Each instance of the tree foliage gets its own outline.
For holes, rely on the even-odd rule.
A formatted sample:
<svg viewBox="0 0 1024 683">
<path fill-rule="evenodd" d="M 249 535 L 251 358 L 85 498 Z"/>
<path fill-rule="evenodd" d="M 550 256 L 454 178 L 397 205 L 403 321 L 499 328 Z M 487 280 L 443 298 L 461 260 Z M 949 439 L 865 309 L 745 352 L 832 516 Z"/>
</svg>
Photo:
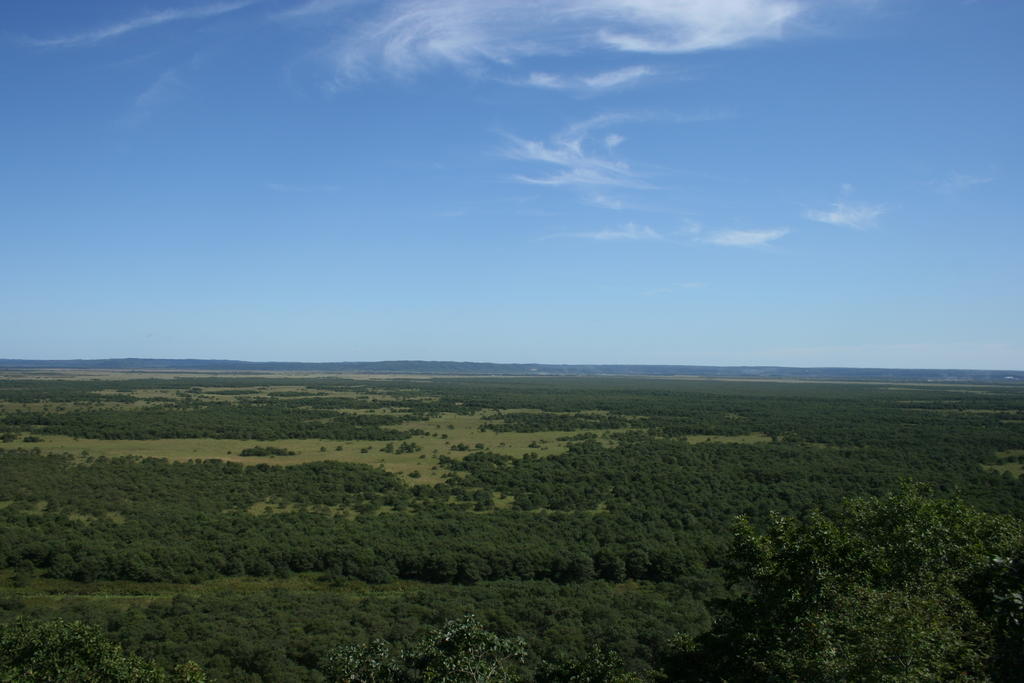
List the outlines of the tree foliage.
<svg viewBox="0 0 1024 683">
<path fill-rule="evenodd" d="M 737 528 L 731 555 L 732 577 L 747 589 L 744 596 L 731 602 L 713 630 L 685 648 L 673 665 L 673 674 L 709 680 L 923 681 L 928 680 L 1011 680 L 1008 663 L 1020 654 L 1020 587 L 1008 591 L 1010 575 L 1019 576 L 1024 527 L 1015 519 L 982 513 L 957 500 L 932 498 L 924 487 L 907 484 L 889 497 L 850 500 L 835 520 L 814 512 L 803 521 L 775 516 L 763 534 L 746 521 Z"/>
<path fill-rule="evenodd" d="M 0 627 L 0 681 L 12 681 L 48 683 L 54 681 L 74 681 L 82 683 L 203 683 L 207 680 L 202 670 L 192 662 L 185 663 L 169 674 L 151 661 L 124 652 L 121 646 L 110 641 L 100 629 L 77 622 L 58 620 L 43 622 L 20 621 Z"/>
<path fill-rule="evenodd" d="M 1023 668 L 1024 578 L 1014 524 L 989 513 L 1023 517 L 1024 391 L 1012 385 L 967 386 L 740 382 L 619 378 L 473 378 L 361 379 L 190 375 L 123 379 L 0 380 L 0 512 L 0 619 L 65 617 L 99 625 L 128 650 L 161 663 L 198 660 L 211 675 L 226 680 L 319 680 L 327 652 L 346 644 L 360 663 L 397 662 L 401 671 L 441 670 L 443 650 L 426 659 L 422 634 L 466 613 L 477 614 L 490 633 L 527 639 L 527 661 L 518 672 L 541 681 L 599 681 L 643 671 L 661 660 L 673 678 L 1011 678 Z M 308 461 L 308 453 L 249 466 L 233 462 L 94 457 L 70 442 L 83 437 L 151 439 L 238 438 L 263 455 L 285 438 L 337 439 L 323 457 L 338 460 L 359 449 L 343 441 L 373 439 L 375 464 L 415 458 L 423 477 L 400 476 L 368 464 Z M 929 483 L 936 498 L 917 492 L 840 506 L 843 497 L 883 495 L 905 478 Z M 734 541 L 732 584 L 724 582 L 731 521 L 739 514 L 749 521 Z M 735 593 L 707 637 L 685 640 L 710 626 L 709 608 Z M 123 601 L 47 597 L 49 592 L 119 594 Z M 677 630 L 686 635 L 670 659 L 666 643 Z M 383 639 L 375 656 L 351 645 Z M 945 501 L 956 490 L 968 504 Z"/>
<path fill-rule="evenodd" d="M 367 683 L 400 683 L 420 681 L 442 683 L 483 683 L 509 681 L 522 677 L 516 674 L 527 659 L 526 643 L 522 638 L 514 637 L 503 638 L 485 629 L 472 614 L 457 620 L 453 620 L 427 634 L 411 647 L 395 652 L 379 639 L 360 646 L 342 646 L 328 656 L 326 670 L 328 680 Z"/>
</svg>

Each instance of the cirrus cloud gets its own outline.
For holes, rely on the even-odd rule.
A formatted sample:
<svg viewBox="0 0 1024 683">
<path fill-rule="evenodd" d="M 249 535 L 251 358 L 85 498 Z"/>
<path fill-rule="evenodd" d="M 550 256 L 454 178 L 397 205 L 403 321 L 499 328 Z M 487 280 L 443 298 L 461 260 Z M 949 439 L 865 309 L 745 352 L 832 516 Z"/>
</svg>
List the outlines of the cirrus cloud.
<svg viewBox="0 0 1024 683">
<path fill-rule="evenodd" d="M 395 0 L 378 4 L 375 9 L 351 18 L 351 28 L 343 32 L 328 51 L 342 79 L 365 77 L 376 70 L 407 75 L 441 65 L 472 67 L 487 63 L 509 64 L 523 57 L 572 54 L 587 50 L 657 54 L 675 54 L 730 47 L 757 40 L 780 39 L 791 25 L 809 9 L 804 0 Z M 297 18 L 347 10 L 350 3 L 325 0 L 312 0 L 285 14 Z M 638 74 L 626 71 L 599 75 L 583 85 L 594 88 L 609 87 L 636 78 Z M 540 78 L 550 86 L 556 80 Z"/>
<path fill-rule="evenodd" d="M 634 66 L 598 73 L 591 76 L 565 76 L 543 72 L 532 72 L 522 84 L 535 87 L 556 90 L 573 90 L 583 92 L 597 92 L 624 87 L 657 73 L 648 66 Z"/>
<path fill-rule="evenodd" d="M 595 146 L 590 141 L 592 132 L 633 118 L 622 114 L 604 114 L 572 125 L 554 135 L 549 141 L 531 140 L 509 136 L 512 144 L 505 152 L 505 156 L 516 160 L 553 165 L 561 169 L 548 175 L 518 175 L 514 178 L 521 182 L 539 185 L 600 185 L 639 188 L 649 187 L 626 162 L 600 155 L 590 148 Z M 603 139 L 603 146 L 610 150 L 622 142 L 623 137 L 612 134 Z"/>
<path fill-rule="evenodd" d="M 700 241 L 719 246 L 738 247 L 751 247 L 764 245 L 788 234 L 789 229 L 775 229 L 771 230 L 727 230 L 715 232 Z"/>
<path fill-rule="evenodd" d="M 814 221 L 829 224 L 861 229 L 871 226 L 876 218 L 885 212 L 884 207 L 874 205 L 858 204 L 850 204 L 842 202 L 833 203 L 831 210 L 809 210 L 805 212 L 805 217 Z"/>
<path fill-rule="evenodd" d="M 974 176 L 966 174 L 954 172 L 944 179 L 932 184 L 940 192 L 946 194 L 954 194 L 978 185 L 983 185 L 992 182 L 994 178 Z"/>
<path fill-rule="evenodd" d="M 83 33 L 50 39 L 29 40 L 33 45 L 44 47 L 71 47 L 94 44 L 143 29 L 183 20 L 209 18 L 237 11 L 252 4 L 257 0 L 242 0 L 234 2 L 224 2 L 182 9 L 169 9 L 153 12 Z"/>
<path fill-rule="evenodd" d="M 608 228 L 592 232 L 558 233 L 545 238 L 567 237 L 589 239 L 599 241 L 625 241 L 658 240 L 663 239 L 662 235 L 648 226 L 643 226 L 630 222 L 618 228 Z"/>
</svg>

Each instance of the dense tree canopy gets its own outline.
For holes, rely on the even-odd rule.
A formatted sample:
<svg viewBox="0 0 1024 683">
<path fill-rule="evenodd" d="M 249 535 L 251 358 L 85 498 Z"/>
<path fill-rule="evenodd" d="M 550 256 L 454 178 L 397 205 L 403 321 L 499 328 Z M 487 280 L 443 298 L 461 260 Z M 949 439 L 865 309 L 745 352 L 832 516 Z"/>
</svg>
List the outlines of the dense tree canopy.
<svg viewBox="0 0 1024 683">
<path fill-rule="evenodd" d="M 1010 678 L 1021 667 L 1022 579 L 1019 520 L 1024 518 L 1024 390 L 1008 386 L 764 383 L 606 378 L 367 379 L 191 376 L 105 380 L 10 380 L 0 387 L 0 624 L 24 617 L 93 623 L 126 648 L 167 671 L 192 658 L 214 678 L 228 680 L 322 680 L 331 652 L 347 652 L 351 663 L 373 655 L 414 677 L 430 668 L 412 654 L 471 612 L 479 619 L 461 632 L 492 642 L 525 642 L 524 657 L 513 657 L 515 677 L 545 681 L 602 680 L 663 669 L 680 680 Z M 156 440 L 172 460 L 122 455 Z M 923 482 L 931 493 L 912 488 L 885 499 L 905 478 Z M 191 456 L 199 440 L 212 445 L 205 457 Z M 734 539 L 736 516 L 747 519 Z"/>
<path fill-rule="evenodd" d="M 834 519 L 815 512 L 802 521 L 775 516 L 766 532 L 759 533 L 746 521 L 738 526 L 731 555 L 733 578 L 747 589 L 742 596 L 729 602 L 723 618 L 674 662 L 673 676 L 716 680 L 913 681 L 936 680 L 1011 680 L 1019 674 L 1024 616 L 1022 569 L 1024 565 L 1024 525 L 1017 519 L 978 512 L 958 500 L 940 500 L 928 495 L 923 487 L 907 485 L 890 497 L 850 500 Z"/>
<path fill-rule="evenodd" d="M 50 683 L 54 681 L 74 681 L 82 683 L 204 683 L 207 679 L 201 668 L 190 661 L 178 667 L 170 674 L 151 661 L 124 652 L 121 646 L 112 642 L 97 628 L 78 622 L 68 622 L 59 619 L 49 622 L 31 622 L 19 621 L 9 625 L 0 625 L 0 680 L 30 683 Z"/>
</svg>

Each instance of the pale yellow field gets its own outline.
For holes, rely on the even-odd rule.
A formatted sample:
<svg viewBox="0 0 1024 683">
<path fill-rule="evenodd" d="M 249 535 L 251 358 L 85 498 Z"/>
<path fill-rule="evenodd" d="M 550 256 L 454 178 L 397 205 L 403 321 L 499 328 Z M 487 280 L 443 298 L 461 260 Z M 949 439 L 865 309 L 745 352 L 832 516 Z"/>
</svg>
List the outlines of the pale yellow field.
<svg viewBox="0 0 1024 683">
<path fill-rule="evenodd" d="M 501 433 L 478 431 L 479 417 L 447 414 L 438 420 L 408 423 L 404 426 L 432 430 L 431 436 L 418 436 L 407 440 L 417 443 L 423 450 L 413 453 L 388 453 L 381 451 L 389 442 L 396 447 L 402 442 L 358 441 L 335 441 L 319 439 L 284 439 L 265 441 L 218 439 L 99 440 L 45 434 L 41 443 L 16 444 L 25 447 L 38 447 L 41 451 L 79 455 L 117 457 L 132 456 L 162 458 L 172 461 L 218 459 L 250 465 L 260 464 L 291 465 L 321 461 L 337 461 L 371 465 L 404 476 L 420 473 L 410 482 L 428 484 L 443 482 L 442 471 L 436 467 L 440 455 L 459 460 L 481 444 L 487 451 L 517 457 L 531 451 L 544 457 L 564 453 L 567 444 L 558 437 L 573 436 L 574 432 Z M 772 440 L 762 433 L 734 436 L 712 435 L 691 435 L 686 438 L 689 443 L 767 443 Z M 255 446 L 269 446 L 295 451 L 295 456 L 239 456 L 241 450 Z M 451 450 L 451 445 L 465 443 L 471 451 Z M 607 445 L 613 430 L 597 433 Z"/>
<path fill-rule="evenodd" d="M 442 481 L 444 472 L 437 463 L 441 456 L 459 459 L 479 449 L 515 457 L 532 452 L 542 457 L 565 453 L 567 446 L 565 438 L 579 435 L 579 431 L 557 431 L 528 433 L 481 431 L 491 410 L 471 415 L 445 413 L 435 418 L 405 422 L 397 428 L 422 430 L 428 434 L 409 438 L 421 448 L 414 453 L 386 453 L 385 448 L 397 449 L 402 442 L 360 441 L 338 441 L 322 439 L 280 439 L 269 441 L 200 438 L 144 440 L 109 440 L 78 438 L 58 435 L 42 435 L 43 442 L 26 444 L 21 441 L 25 434 L 18 434 L 17 445 L 51 452 L 110 457 L 134 456 L 159 458 L 175 461 L 218 459 L 250 465 L 262 464 L 289 465 L 328 460 L 370 465 L 409 478 L 410 483 L 436 484 Z M 424 397 L 410 397 L 399 391 L 389 393 L 385 387 L 359 387 L 347 390 L 310 389 L 299 383 L 304 375 L 296 373 L 297 384 L 253 387 L 206 387 L 193 395 L 198 399 L 231 402 L 250 397 L 279 396 L 281 400 L 289 400 L 288 392 L 321 396 L 421 403 Z M 146 406 L 162 399 L 178 399 L 193 392 L 177 389 L 139 389 L 132 392 L 135 403 L 104 402 L 97 407 L 132 409 Z M 738 436 L 705 434 L 687 436 L 688 443 L 766 443 L 772 440 L 764 434 L 752 433 Z M 133 378 L 143 376 L 188 377 L 190 373 L 75 372 L 74 377 Z M 296 452 L 295 456 L 239 456 L 240 451 L 255 446 L 269 446 Z M 60 410 L 70 408 L 68 404 L 12 404 L 0 405 L 0 409 Z M 392 414 L 401 412 L 393 407 L 341 409 L 337 412 Z M 623 430 L 589 430 L 605 445 L 613 445 L 613 434 Z M 251 392 L 243 395 L 227 393 L 241 388 Z M 503 412 L 542 412 L 529 409 L 512 409 Z M 111 389 L 96 392 L 101 395 L 120 393 Z M 82 403 L 75 403 L 73 409 L 81 409 Z M 501 507 L 509 501 L 495 501 Z"/>
<path fill-rule="evenodd" d="M 1020 476 L 1024 475 L 1024 463 L 1016 462 L 1005 462 L 993 465 L 983 465 L 984 468 L 997 472 L 1007 472 L 1014 476 Z M 1012 449 L 996 453 L 999 458 L 1006 458 L 1020 456 L 1024 456 L 1024 449 Z"/>
<path fill-rule="evenodd" d="M 43 442 L 27 444 L 17 441 L 19 447 L 36 447 L 45 452 L 64 452 L 76 455 L 116 457 L 132 456 L 162 458 L 173 461 L 183 461 L 215 458 L 250 465 L 260 464 L 292 465 L 326 460 L 365 464 L 408 477 L 412 483 L 434 484 L 443 481 L 442 472 L 437 466 L 440 455 L 460 459 L 470 452 L 483 448 L 492 452 L 519 458 L 529 451 L 544 456 L 565 453 L 566 445 L 559 437 L 574 436 L 577 432 L 499 433 L 480 430 L 481 416 L 445 413 L 440 417 L 425 421 L 412 421 L 401 424 L 402 429 L 422 429 L 428 436 L 416 436 L 407 440 L 421 447 L 420 451 L 412 453 L 387 453 L 382 450 L 390 443 L 395 449 L 403 442 L 364 441 L 338 441 L 322 439 L 281 439 L 266 441 L 203 438 L 142 440 L 102 440 L 43 434 Z M 269 446 L 294 451 L 295 456 L 239 456 L 240 451 L 255 446 Z M 607 432 L 597 432 L 604 442 L 610 443 Z M 462 443 L 469 450 L 451 450 Z M 380 414 L 390 409 L 379 409 Z"/>
<path fill-rule="evenodd" d="M 983 465 L 984 468 L 997 472 L 1007 472 L 1012 475 L 1016 476 L 1020 476 L 1024 475 L 1024 464 L 1020 463 L 1003 463 L 1005 464 L 989 465 Z"/>
</svg>

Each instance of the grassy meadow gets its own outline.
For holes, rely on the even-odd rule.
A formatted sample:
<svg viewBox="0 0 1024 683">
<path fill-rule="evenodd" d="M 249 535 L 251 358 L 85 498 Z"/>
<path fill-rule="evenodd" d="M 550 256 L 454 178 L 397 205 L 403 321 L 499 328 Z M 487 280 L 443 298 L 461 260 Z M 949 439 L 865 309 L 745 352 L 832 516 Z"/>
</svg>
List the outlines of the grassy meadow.
<svg viewBox="0 0 1024 683">
<path fill-rule="evenodd" d="M 441 483 L 444 473 L 437 467 L 441 455 L 458 460 L 470 452 L 482 450 L 518 458 L 528 453 L 543 457 L 565 453 L 567 440 L 591 433 L 604 445 L 612 445 L 611 437 L 622 429 L 519 432 L 494 432 L 482 428 L 496 411 L 482 410 L 472 414 L 442 413 L 425 420 L 414 419 L 401 422 L 399 428 L 427 432 L 410 439 L 419 450 L 404 453 L 386 452 L 388 444 L 379 440 L 281 439 L 264 440 L 205 438 L 143 439 L 96 439 L 55 434 L 35 435 L 31 445 L 41 451 L 98 457 L 126 457 L 159 458 L 177 462 L 218 459 L 251 466 L 260 464 L 295 465 L 323 461 L 337 461 L 371 466 L 427 484 Z M 198 398 L 207 403 L 238 404 L 241 400 L 270 399 L 283 401 L 322 398 L 339 398 L 378 402 L 427 401 L 431 398 L 412 398 L 376 387 L 371 384 L 356 390 L 312 390 L 304 384 L 227 385 L 197 390 L 145 388 L 104 388 L 92 392 L 101 402 L 64 403 L 44 400 L 26 404 L 8 400 L 0 402 L 0 413 L 27 409 L 46 413 L 97 408 L 131 411 Z M 768 443 L 771 439 L 760 432 L 739 435 L 693 434 L 686 436 L 688 443 Z M 109 372 L 59 373 L 63 380 L 87 380 L 138 379 L 140 374 Z M 400 409 L 393 406 L 377 408 L 341 408 L 338 413 L 373 415 L 400 415 Z M 283 449 L 295 455 L 241 456 L 241 451 L 257 446 Z M 543 411 L 521 408 L 501 411 L 508 414 Z M 29 432 L 13 432 L 13 442 L 22 442 Z M 145 373 L 144 378 L 168 378 L 166 373 Z M 171 379 L 186 380 L 190 378 L 176 373 Z"/>
</svg>

